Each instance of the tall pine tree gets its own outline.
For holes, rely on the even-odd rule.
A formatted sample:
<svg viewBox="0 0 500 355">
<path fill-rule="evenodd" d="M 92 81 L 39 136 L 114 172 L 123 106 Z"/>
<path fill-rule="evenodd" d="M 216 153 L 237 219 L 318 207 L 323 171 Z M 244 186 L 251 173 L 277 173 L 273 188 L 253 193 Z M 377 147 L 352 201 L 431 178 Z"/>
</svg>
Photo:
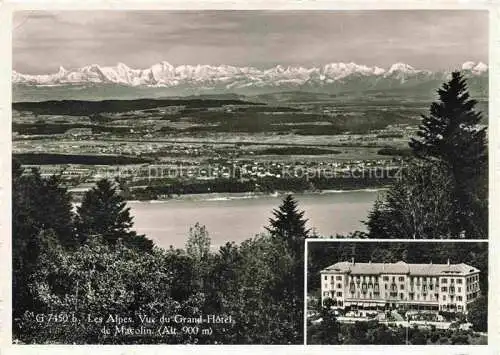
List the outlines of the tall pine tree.
<svg viewBox="0 0 500 355">
<path fill-rule="evenodd" d="M 273 291 L 269 292 L 275 296 L 275 302 L 286 304 L 291 310 L 289 316 L 291 326 L 289 338 L 298 340 L 302 338 L 303 301 L 304 271 L 304 249 L 305 239 L 309 236 L 309 231 L 306 227 L 307 219 L 304 218 L 304 211 L 299 211 L 297 203 L 291 195 L 287 195 L 278 209 L 273 210 L 273 218 L 270 218 L 267 229 L 274 241 L 276 254 L 288 254 L 291 260 L 289 266 L 284 266 L 278 262 L 275 266 L 276 276 Z M 272 258 L 279 262 L 280 256 L 276 255 Z M 280 251 L 281 246 L 285 249 Z"/>
<path fill-rule="evenodd" d="M 273 210 L 273 218 L 270 218 L 269 225 L 266 229 L 274 238 L 278 238 L 284 240 L 292 252 L 296 255 L 302 250 L 304 241 L 309 235 L 309 229 L 306 228 L 307 219 L 304 219 L 304 211 L 299 211 L 297 203 L 292 195 L 287 195 L 284 199 L 282 205 L 277 209 Z"/>
<path fill-rule="evenodd" d="M 417 133 L 418 138 L 412 138 L 409 144 L 416 156 L 425 159 L 436 159 L 441 160 L 448 164 L 457 180 L 473 177 L 477 177 L 487 160 L 486 128 L 482 128 L 478 126 L 482 118 L 481 113 L 475 110 L 477 101 L 470 98 L 465 80 L 459 72 L 453 72 L 451 80 L 443 85 L 438 91 L 439 101 L 431 104 L 429 116 L 422 115 L 422 122 Z"/>
<path fill-rule="evenodd" d="M 487 179 L 487 163 L 488 157 L 485 127 L 480 128 L 481 113 L 475 110 L 477 101 L 470 98 L 465 80 L 459 72 L 453 72 L 450 81 L 444 84 L 438 91 L 439 101 L 431 104 L 430 115 L 422 117 L 422 122 L 417 133 L 418 138 L 412 138 L 409 144 L 416 156 L 426 160 L 438 160 L 443 162 L 447 165 L 454 184 L 455 206 L 455 220 L 456 232 L 468 238 L 484 238 L 487 231 L 487 205 L 486 201 L 488 196 Z"/>
<path fill-rule="evenodd" d="M 77 211 L 76 225 L 79 237 L 83 243 L 90 238 L 97 236 L 102 238 L 111 245 L 115 245 L 118 239 L 122 239 L 125 244 L 143 250 L 151 250 L 153 246 L 153 242 L 142 235 L 137 235 L 136 232 L 131 230 L 133 223 L 133 219 L 130 213 L 130 208 L 126 206 L 126 202 L 123 197 L 119 194 L 116 188 L 109 180 L 104 179 L 97 182 L 97 185 L 86 193 L 80 206 Z"/>
</svg>

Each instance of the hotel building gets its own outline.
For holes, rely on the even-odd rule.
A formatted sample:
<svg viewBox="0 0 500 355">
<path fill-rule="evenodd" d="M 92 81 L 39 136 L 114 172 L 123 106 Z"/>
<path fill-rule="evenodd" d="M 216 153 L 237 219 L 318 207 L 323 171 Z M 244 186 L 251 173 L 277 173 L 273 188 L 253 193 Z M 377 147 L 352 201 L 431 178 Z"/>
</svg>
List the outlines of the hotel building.
<svg viewBox="0 0 500 355">
<path fill-rule="evenodd" d="M 321 299 L 323 305 L 326 299 L 331 299 L 337 307 L 342 308 L 378 310 L 391 309 L 440 311 L 461 312 L 466 313 L 469 305 L 480 295 L 479 278 L 479 269 L 463 263 L 457 264 L 435 264 L 409 264 L 402 261 L 395 263 L 358 263 L 353 260 L 349 262 L 339 262 L 321 270 Z"/>
</svg>

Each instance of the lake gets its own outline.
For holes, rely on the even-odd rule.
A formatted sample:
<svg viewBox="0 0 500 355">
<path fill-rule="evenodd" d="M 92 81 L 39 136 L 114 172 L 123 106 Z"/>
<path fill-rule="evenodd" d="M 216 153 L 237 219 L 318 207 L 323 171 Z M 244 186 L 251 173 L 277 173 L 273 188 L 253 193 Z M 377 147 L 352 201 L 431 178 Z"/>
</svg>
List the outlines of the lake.
<svg viewBox="0 0 500 355">
<path fill-rule="evenodd" d="M 225 195 L 193 196 L 188 198 L 160 201 L 130 201 L 131 213 L 134 217 L 134 230 L 149 237 L 159 246 L 166 248 L 172 246 L 182 248 L 185 244 L 190 227 L 197 222 L 206 226 L 214 248 L 218 247 L 229 241 L 240 242 L 257 234 L 265 231 L 264 227 L 272 215 L 272 210 L 279 207 L 283 196 L 255 196 L 249 195 L 233 196 Z M 299 204 L 299 208 L 305 211 L 305 217 L 309 219 L 308 228 L 314 228 L 320 236 L 329 236 L 337 234 L 346 234 L 355 230 L 366 230 L 361 221 L 366 220 L 368 213 L 377 197 L 381 191 L 371 190 L 332 192 L 313 194 L 296 194 L 295 197 Z"/>
</svg>

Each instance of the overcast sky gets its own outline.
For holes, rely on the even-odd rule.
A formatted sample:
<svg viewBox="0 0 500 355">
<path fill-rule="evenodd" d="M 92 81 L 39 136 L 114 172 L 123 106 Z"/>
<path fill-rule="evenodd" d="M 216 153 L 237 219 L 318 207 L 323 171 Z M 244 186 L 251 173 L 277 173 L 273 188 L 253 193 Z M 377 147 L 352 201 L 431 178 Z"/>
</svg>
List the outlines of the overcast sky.
<svg viewBox="0 0 500 355">
<path fill-rule="evenodd" d="M 192 12 L 156 11 L 141 11 L 17 12 L 14 17 L 13 46 L 13 70 L 31 74 L 56 72 L 60 66 L 70 69 L 90 64 L 111 65 L 122 62 L 134 68 L 146 68 L 159 61 L 167 61 L 174 65 L 187 64 L 225 64 L 243 66 L 269 67 L 278 64 L 312 66 L 335 62 L 349 62 L 386 67 L 396 62 L 403 62 L 419 68 L 435 70 L 453 68 L 468 60 L 488 62 L 488 13 L 484 11 L 440 11 L 273 11 L 200 11 Z"/>
</svg>

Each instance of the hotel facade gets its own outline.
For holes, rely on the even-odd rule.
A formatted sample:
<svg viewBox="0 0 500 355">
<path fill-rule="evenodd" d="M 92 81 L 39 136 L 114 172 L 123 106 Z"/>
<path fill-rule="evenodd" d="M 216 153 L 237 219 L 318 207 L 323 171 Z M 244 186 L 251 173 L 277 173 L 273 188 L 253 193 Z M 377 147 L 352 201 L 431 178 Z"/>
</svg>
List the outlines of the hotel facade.
<svg viewBox="0 0 500 355">
<path fill-rule="evenodd" d="M 327 299 L 331 299 L 336 307 L 341 308 L 376 310 L 396 309 L 407 310 L 445 311 L 466 313 L 470 304 L 480 295 L 479 278 L 480 271 L 476 268 L 463 263 L 457 264 L 437 264 L 409 264 L 402 261 L 395 263 L 358 263 L 353 260 L 349 262 L 339 262 L 321 270 L 321 294 L 322 306 Z"/>
</svg>

